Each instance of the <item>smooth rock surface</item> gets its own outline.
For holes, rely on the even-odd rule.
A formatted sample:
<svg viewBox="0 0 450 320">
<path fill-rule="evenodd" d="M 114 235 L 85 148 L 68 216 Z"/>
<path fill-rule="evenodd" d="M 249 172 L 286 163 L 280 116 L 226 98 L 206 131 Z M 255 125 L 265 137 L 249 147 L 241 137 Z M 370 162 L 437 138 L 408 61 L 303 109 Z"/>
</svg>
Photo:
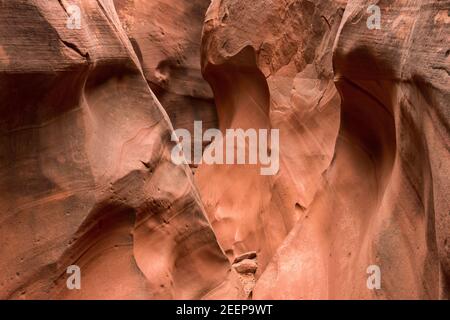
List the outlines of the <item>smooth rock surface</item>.
<svg viewBox="0 0 450 320">
<path fill-rule="evenodd" d="M 217 243 L 216 238 L 206 217 L 189 168 L 185 166 L 175 166 L 170 160 L 172 124 L 146 82 L 137 56 L 117 16 L 113 2 L 109 0 L 57 1 L 17 1 L 0 1 L 0 163 L 0 257 L 0 299 L 169 299 L 174 298 L 183 299 L 212 298 L 224 291 L 227 298 L 236 297 L 239 288 L 227 280 L 234 275 L 230 264 Z M 81 290 L 68 290 L 66 286 L 66 268 L 74 264 L 81 268 Z M 67 29 L 69 4 L 77 4 L 81 10 L 81 29 Z"/>
<path fill-rule="evenodd" d="M 258 299 L 448 299 L 450 250 L 449 153 L 450 95 L 448 45 L 450 26 L 447 16 L 450 1 L 408 1 L 380 2 L 382 29 L 368 29 L 366 23 L 370 1 L 348 1 L 334 46 L 333 63 L 336 86 L 342 98 L 340 127 L 332 162 L 323 175 L 322 184 L 307 211 L 308 219 L 296 224 L 257 283 L 253 296 Z M 381 269 L 381 289 L 372 291 L 367 285 L 367 268 L 375 265 Z"/>
<path fill-rule="evenodd" d="M 204 130 L 213 127 L 217 127 L 217 117 L 213 94 L 209 85 L 202 77 L 200 67 L 200 55 L 201 35 L 205 13 L 211 0 L 114 0 L 118 15 L 126 32 L 141 63 L 146 80 L 168 114 L 175 129 L 182 128 L 193 132 L 193 125 L 195 120 L 202 121 Z"/>
<path fill-rule="evenodd" d="M 344 4 L 333 1 L 262 1 L 214 0 L 206 14 L 202 48 L 202 66 L 205 77 L 210 83 L 214 91 L 219 119 L 219 126 L 222 131 L 228 128 L 259 129 L 278 129 L 280 134 L 279 171 L 275 176 L 261 176 L 258 166 L 239 165 L 200 165 L 195 177 L 207 213 L 220 243 L 231 261 L 241 254 L 252 250 L 257 252 L 259 265 L 258 273 L 262 272 L 293 227 L 305 219 L 307 210 L 314 198 L 322 179 L 322 174 L 331 162 L 339 126 L 340 97 L 333 83 L 332 48 L 341 19 Z"/>
<path fill-rule="evenodd" d="M 0 0 L 0 299 L 450 299 L 450 285 L 450 0 L 404 0 L 375 2 L 380 9 L 380 28 L 368 28 L 373 0 L 191 0 Z M 274 176 L 261 176 L 261 165 L 200 164 L 194 173 L 188 165 L 175 165 L 171 158 L 173 129 L 193 130 L 194 120 L 203 120 L 203 129 L 279 129 L 279 170 Z M 67 267 L 75 265 L 81 269 L 81 290 L 69 290 Z M 374 267 L 381 271 L 381 288 L 375 289 L 367 285 Z M 68 28 L 75 5 L 80 9 L 80 28 Z M 268 146 L 267 153 L 277 152 L 276 146 Z"/>
</svg>

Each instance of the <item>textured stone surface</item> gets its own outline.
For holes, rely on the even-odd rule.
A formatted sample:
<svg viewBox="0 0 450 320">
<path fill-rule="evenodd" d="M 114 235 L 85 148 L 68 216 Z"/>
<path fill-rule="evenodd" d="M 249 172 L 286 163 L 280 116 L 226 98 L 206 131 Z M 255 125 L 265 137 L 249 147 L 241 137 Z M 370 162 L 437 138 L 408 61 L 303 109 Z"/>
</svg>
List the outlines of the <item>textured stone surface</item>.
<svg viewBox="0 0 450 320">
<path fill-rule="evenodd" d="M 212 297 L 225 289 L 227 297 L 234 296 L 235 288 L 227 285 L 231 267 L 218 244 L 205 215 L 188 166 L 174 166 L 170 160 L 172 126 L 163 109 L 152 93 L 143 76 L 139 61 L 118 19 L 112 1 L 72 1 L 82 9 L 81 30 L 66 28 L 68 1 L 0 1 L 0 186 L 1 221 L 0 226 L 0 298 L 98 298 L 143 299 Z M 79 265 L 82 272 L 81 290 L 66 290 L 66 267 L 73 264 Z"/>
<path fill-rule="evenodd" d="M 259 271 L 263 270 L 294 225 L 305 218 L 305 212 L 313 199 L 321 180 L 321 175 L 331 161 L 339 125 L 339 96 L 334 86 L 331 59 L 332 46 L 341 19 L 342 5 L 331 1 L 319 1 L 315 4 L 308 1 L 261 1 L 255 2 L 226 0 L 222 1 L 213 1 L 206 16 L 203 41 L 203 70 L 215 93 L 220 128 L 274 128 L 280 130 L 280 172 L 274 176 L 261 176 L 259 170 L 253 166 L 215 165 L 201 165 L 196 175 L 196 181 L 211 222 L 221 244 L 231 260 L 242 253 L 253 250 L 258 251 Z"/>
<path fill-rule="evenodd" d="M 141 62 L 145 77 L 151 88 L 167 112 L 175 129 L 182 128 L 192 131 L 194 120 L 202 120 L 204 130 L 217 126 L 217 116 L 212 92 L 207 82 L 203 79 L 200 69 L 200 54 L 201 34 L 205 13 L 211 0 L 114 0 L 120 19 Z"/>
<path fill-rule="evenodd" d="M 244 259 L 244 260 L 237 263 L 233 264 L 233 266 L 239 274 L 240 273 L 256 273 L 257 268 L 257 264 L 255 260 L 248 259 Z"/>
<path fill-rule="evenodd" d="M 233 263 L 237 263 L 242 261 L 246 259 L 254 259 L 258 256 L 257 255 L 256 251 L 249 251 L 251 252 L 247 252 L 241 255 L 236 257 L 233 262 Z"/>
<path fill-rule="evenodd" d="M 369 0 L 341 0 L 191 0 L 0 0 L 0 299 L 334 299 L 448 299 L 450 283 L 450 137 L 450 37 L 450 0 L 417 0 L 377 1 L 381 11 L 381 29 L 367 28 Z M 280 170 L 275 176 L 261 176 L 259 165 L 199 165 L 194 178 L 188 165 L 174 165 L 170 158 L 173 128 L 192 129 L 194 120 L 203 120 L 203 128 L 280 129 Z M 81 290 L 66 290 L 66 267 L 77 264 L 81 269 Z M 375 265 L 381 268 L 381 289 L 369 290 L 367 268 Z M 81 9 L 81 29 L 70 29 L 66 27 L 72 3 Z"/>
<path fill-rule="evenodd" d="M 450 27 L 448 17 L 449 1 L 408 1 L 380 2 L 382 26 L 380 30 L 369 30 L 366 26 L 368 1 L 348 1 L 334 46 L 333 61 L 336 85 L 342 98 L 340 126 L 332 163 L 323 175 L 323 180 L 314 200 L 307 210 L 308 219 L 295 226 L 258 282 L 254 292 L 255 298 L 308 299 L 315 298 L 400 299 L 427 299 L 448 298 L 450 217 L 449 192 L 449 124 L 450 120 L 448 38 Z M 366 284 L 368 265 L 378 265 L 381 269 L 381 290 L 368 290 Z"/>
<path fill-rule="evenodd" d="M 446 298 L 448 294 L 449 220 L 448 180 L 449 166 L 449 100 L 448 19 L 449 1 L 404 1 L 380 3 L 382 18 L 382 30 L 366 28 L 368 1 L 267 1 L 250 2 L 224 0 L 212 2 L 205 21 L 203 48 L 203 71 L 215 94 L 221 129 L 237 127 L 280 128 L 281 169 L 276 177 L 262 178 L 253 167 L 200 166 L 196 178 L 205 206 L 218 238 L 230 259 L 244 251 L 257 250 L 262 273 L 253 293 L 254 298 L 298 299 L 371 298 Z M 382 273 L 382 290 L 368 290 L 366 269 L 371 265 L 379 265 Z"/>
</svg>

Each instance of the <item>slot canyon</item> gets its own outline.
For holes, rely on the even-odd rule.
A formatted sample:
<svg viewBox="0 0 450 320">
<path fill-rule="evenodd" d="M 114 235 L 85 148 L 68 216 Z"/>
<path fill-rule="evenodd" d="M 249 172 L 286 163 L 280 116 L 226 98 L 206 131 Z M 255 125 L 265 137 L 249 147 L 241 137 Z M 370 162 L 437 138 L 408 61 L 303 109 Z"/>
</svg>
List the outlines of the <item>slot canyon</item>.
<svg viewBox="0 0 450 320">
<path fill-rule="evenodd" d="M 450 300 L 450 0 L 47 0 L 0 0 L 0 299 L 124 299 L 229 300 L 402 299 Z M 195 122 L 202 122 L 201 131 L 250 130 L 279 133 L 279 140 L 269 139 L 263 154 L 274 158 L 279 166 L 274 174 L 261 174 L 262 163 L 174 163 L 171 154 L 178 145 L 174 132 L 183 128 L 192 134 L 192 151 L 211 152 L 218 139 L 196 141 Z M 69 266 L 79 267 L 81 288 L 68 287 Z M 373 265 L 381 271 L 380 285 L 375 289 L 368 286 Z M 250 146 L 237 144 L 237 148 L 250 154 Z"/>
</svg>

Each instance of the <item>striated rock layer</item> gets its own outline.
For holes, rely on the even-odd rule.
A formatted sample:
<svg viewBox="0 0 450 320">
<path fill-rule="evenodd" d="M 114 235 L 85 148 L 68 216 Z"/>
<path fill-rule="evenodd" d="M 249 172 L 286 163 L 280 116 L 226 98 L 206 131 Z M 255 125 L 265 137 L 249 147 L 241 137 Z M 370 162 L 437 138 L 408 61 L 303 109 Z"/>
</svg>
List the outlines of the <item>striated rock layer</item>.
<svg viewBox="0 0 450 320">
<path fill-rule="evenodd" d="M 280 247 L 275 257 L 257 284 L 254 294 L 256 298 L 288 298 L 427 299 L 448 298 L 450 249 L 449 158 L 449 64 L 447 43 L 450 27 L 446 14 L 450 6 L 450 1 L 412 1 L 380 2 L 382 22 L 381 29 L 368 30 L 366 22 L 369 1 L 348 1 L 334 46 L 333 61 L 336 86 L 342 99 L 340 127 L 332 162 L 323 175 L 323 180 L 314 200 L 308 208 L 308 220 L 296 226 Z M 366 270 L 371 264 L 381 268 L 381 290 L 368 290 Z"/>
<path fill-rule="evenodd" d="M 206 79 L 211 83 L 216 99 L 220 129 L 232 128 L 280 129 L 279 154 L 280 170 L 275 176 L 261 176 L 258 168 L 254 166 L 214 165 L 201 165 L 196 175 L 196 180 L 211 222 L 220 242 L 230 259 L 246 251 L 257 251 L 260 264 L 258 275 L 263 270 L 294 226 L 307 218 L 307 211 L 320 184 L 322 174 L 331 162 L 339 124 L 339 111 L 340 97 L 334 85 L 331 58 L 332 45 L 341 19 L 342 5 L 331 1 L 319 1 L 314 4 L 308 1 L 260 1 L 256 2 L 231 1 L 213 1 L 206 16 L 203 40 L 203 69 Z"/>
<path fill-rule="evenodd" d="M 193 125 L 195 120 L 202 121 L 204 130 L 217 126 L 217 118 L 213 95 L 209 85 L 202 77 L 200 69 L 200 53 L 201 35 L 205 13 L 211 0 L 114 0 L 119 17 L 141 63 L 146 80 L 168 114 L 175 129 L 182 128 L 193 132 Z"/>
<path fill-rule="evenodd" d="M 28 1 L 0 1 L 0 192 L 0 298 L 26 299 L 73 298 L 155 299 L 172 298 L 194 299 L 219 295 L 224 291 L 227 297 L 236 297 L 239 288 L 227 280 L 231 272 L 231 266 L 222 251 L 206 218 L 198 195 L 193 185 L 192 174 L 187 166 L 175 166 L 170 160 L 172 125 L 146 82 L 137 56 L 122 27 L 111 0 L 55 1 Z M 81 290 L 68 290 L 66 286 L 66 267 L 77 264 L 81 270 Z M 81 29 L 67 29 L 70 4 L 77 4 L 81 10 Z"/>
<path fill-rule="evenodd" d="M 259 1 L 252 4 L 240 1 L 225 0 L 212 2 L 205 21 L 203 48 L 203 72 L 214 89 L 221 128 L 238 127 L 268 127 L 280 129 L 280 172 L 275 177 L 263 178 L 252 168 L 201 166 L 196 177 L 206 209 L 221 244 L 231 258 L 242 251 L 256 250 L 262 262 L 253 295 L 257 299 L 349 299 L 448 298 L 450 240 L 448 182 L 449 167 L 449 65 L 447 44 L 449 31 L 448 1 L 399 1 L 395 3 L 380 3 L 382 26 L 380 30 L 367 28 L 369 1 Z M 368 267 L 376 265 L 382 270 L 381 290 L 371 290 L 367 287 Z"/>
<path fill-rule="evenodd" d="M 450 299 L 450 205 L 449 200 L 450 142 L 449 69 L 450 0 L 369 1 L 365 0 L 192 0 L 0 0 L 0 225 L 0 299 L 438 299 Z M 279 146 L 269 145 L 267 153 L 279 152 L 279 169 L 275 175 L 261 175 L 261 165 L 200 164 L 194 175 L 188 165 L 175 165 L 171 159 L 173 128 L 193 130 L 194 119 L 203 121 L 203 129 L 279 129 Z M 75 265 L 81 269 L 81 290 L 70 290 L 66 285 L 68 267 Z M 381 287 L 375 290 L 367 285 L 373 266 L 381 270 Z M 380 28 L 369 27 L 372 3 L 380 8 Z M 80 10 L 79 28 L 69 27 L 75 4 Z M 215 140 L 205 150 L 213 150 Z"/>
</svg>

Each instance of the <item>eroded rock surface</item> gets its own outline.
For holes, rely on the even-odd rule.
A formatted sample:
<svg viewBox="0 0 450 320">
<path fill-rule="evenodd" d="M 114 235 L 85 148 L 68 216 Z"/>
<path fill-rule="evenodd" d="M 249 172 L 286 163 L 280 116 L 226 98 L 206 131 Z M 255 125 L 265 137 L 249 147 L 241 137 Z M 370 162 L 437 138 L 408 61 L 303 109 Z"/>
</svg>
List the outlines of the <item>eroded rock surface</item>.
<svg viewBox="0 0 450 320">
<path fill-rule="evenodd" d="M 258 268 L 257 253 L 253 251 L 252 252 L 248 252 L 236 257 L 232 265 L 238 274 L 238 278 L 243 287 L 243 291 L 246 297 L 251 298 L 253 293 L 253 290 L 256 284 L 256 279 L 255 274 Z"/>
<path fill-rule="evenodd" d="M 0 1 L 0 115 L 0 204 L 1 212 L 0 235 L 0 297 L 18 299 L 76 298 L 151 299 L 172 298 L 195 299 L 207 296 L 211 298 L 225 290 L 228 298 L 240 287 L 228 284 L 231 266 L 223 253 L 205 216 L 200 199 L 193 185 L 192 174 L 187 166 L 175 166 L 170 159 L 172 125 L 144 78 L 139 60 L 119 21 L 113 2 L 109 0 L 57 1 L 19 1 Z M 81 290 L 68 290 L 66 286 L 66 269 L 70 264 L 81 267 Z M 81 29 L 67 29 L 68 7 L 75 4 L 81 9 Z"/>
<path fill-rule="evenodd" d="M 331 58 L 332 45 L 340 23 L 343 7 L 341 3 L 330 1 L 319 1 L 315 3 L 308 1 L 259 1 L 255 2 L 226 0 L 222 1 L 213 1 L 206 15 L 203 42 L 203 69 L 206 79 L 211 83 L 216 99 L 220 129 L 233 128 L 280 129 L 279 172 L 273 176 L 262 176 L 256 166 L 214 165 L 201 165 L 196 176 L 196 181 L 211 222 L 221 244 L 231 261 L 241 253 L 253 250 L 257 251 L 260 265 L 259 273 L 263 270 L 296 223 L 306 219 L 306 211 L 313 199 L 321 180 L 321 176 L 331 161 L 339 125 L 339 95 L 334 85 Z"/>
<path fill-rule="evenodd" d="M 182 128 L 193 132 L 193 125 L 195 120 L 202 121 L 204 130 L 213 127 L 217 127 L 217 118 L 213 95 L 209 84 L 203 79 L 200 69 L 200 53 L 201 35 L 205 13 L 211 0 L 114 0 L 119 17 L 126 32 L 140 60 L 146 80 L 168 114 L 175 129 Z"/>
<path fill-rule="evenodd" d="M 369 29 L 367 25 L 369 1 L 265 1 L 251 2 L 224 0 L 212 2 L 205 21 L 203 48 L 203 71 L 215 94 L 221 129 L 237 127 L 280 128 L 280 173 L 274 177 L 261 177 L 252 167 L 200 166 L 196 180 L 215 232 L 231 260 L 243 251 L 256 250 L 261 260 L 260 277 L 253 292 L 253 298 L 297 299 L 376 298 L 446 298 L 448 294 L 449 218 L 448 184 L 449 162 L 449 92 L 448 27 L 449 1 L 412 1 L 380 3 L 382 29 Z M 381 290 L 371 290 L 366 286 L 369 266 L 379 266 L 382 272 Z"/>
<path fill-rule="evenodd" d="M 412 1 L 380 2 L 382 29 L 368 29 L 366 23 L 370 1 L 348 1 L 334 46 L 333 62 L 336 85 L 342 98 L 340 126 L 333 161 L 324 174 L 322 184 L 307 211 L 308 219 L 295 226 L 258 282 L 254 292 L 255 298 L 308 299 L 314 298 L 335 299 L 349 298 L 366 299 L 427 299 L 448 298 L 449 272 L 449 248 L 447 244 L 450 235 L 449 214 L 449 130 L 450 112 L 449 103 L 448 48 L 449 22 L 439 18 L 449 9 L 449 1 Z M 381 289 L 368 290 L 366 269 L 372 264 L 381 268 Z"/>
<path fill-rule="evenodd" d="M 421 0 L 378 1 L 381 28 L 368 28 L 370 0 L 257 0 L 144 0 L 0 0 L 0 225 L 0 299 L 428 299 L 449 299 L 450 282 L 450 207 L 449 198 L 450 145 L 450 53 L 450 1 Z M 175 165 L 171 158 L 173 128 L 192 129 L 194 120 L 203 120 L 203 129 L 279 129 L 279 169 L 275 175 L 261 175 L 261 165 L 199 165 L 194 178 L 188 165 Z M 68 265 L 81 267 L 81 290 L 69 290 L 66 285 Z M 368 288 L 368 270 L 381 270 L 381 288 Z M 67 24 L 74 12 L 73 4 L 80 10 L 80 28 L 69 28 Z M 275 146 L 269 146 L 267 152 L 276 152 Z"/>
</svg>

